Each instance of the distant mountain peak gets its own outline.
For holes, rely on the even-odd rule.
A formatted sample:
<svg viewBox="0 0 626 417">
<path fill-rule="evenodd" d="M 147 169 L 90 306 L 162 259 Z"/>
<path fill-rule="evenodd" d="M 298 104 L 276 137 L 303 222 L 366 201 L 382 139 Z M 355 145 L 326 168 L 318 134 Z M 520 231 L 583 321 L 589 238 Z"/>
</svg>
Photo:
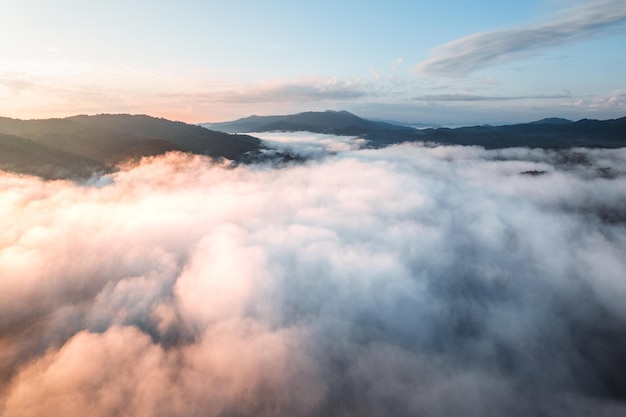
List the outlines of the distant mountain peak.
<svg viewBox="0 0 626 417">
<path fill-rule="evenodd" d="M 349 115 L 357 117 L 356 115 L 346 110 L 327 110 L 324 112 L 331 113 L 336 113 L 340 114 Z"/>
<path fill-rule="evenodd" d="M 567 124 L 574 123 L 573 121 L 568 119 L 556 117 L 551 117 L 547 118 L 543 118 L 543 119 L 532 122 L 529 124 L 534 124 L 536 125 L 541 124 L 562 125 Z"/>
<path fill-rule="evenodd" d="M 309 111 L 286 115 L 264 116 L 252 116 L 226 122 L 216 123 L 203 123 L 201 126 L 220 131 L 231 133 L 246 133 L 268 131 L 308 131 L 320 133 L 336 133 L 337 129 L 344 129 L 349 134 L 358 134 L 362 132 L 380 128 L 380 122 L 373 121 L 364 119 L 346 110 L 327 110 L 323 111 Z"/>
</svg>

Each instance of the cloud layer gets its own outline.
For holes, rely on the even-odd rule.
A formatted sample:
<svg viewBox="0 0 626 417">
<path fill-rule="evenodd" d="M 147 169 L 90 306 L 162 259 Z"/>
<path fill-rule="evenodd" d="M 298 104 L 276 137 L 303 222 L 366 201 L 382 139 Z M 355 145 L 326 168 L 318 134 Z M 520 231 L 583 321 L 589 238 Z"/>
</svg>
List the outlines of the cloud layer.
<svg viewBox="0 0 626 417">
<path fill-rule="evenodd" d="M 266 166 L 232 167 L 212 163 L 203 157 L 174 154 L 147 160 L 85 185 L 1 174 L 0 184 L 0 416 L 62 415 L 67 416 L 252 416 L 377 415 L 482 416 L 513 415 L 624 415 L 626 351 L 626 283 L 622 274 L 626 267 L 626 153 L 622 150 L 577 150 L 558 152 L 517 149 L 486 151 L 481 148 L 400 146 L 377 150 L 356 150 L 350 144 L 319 160 L 277 169 Z M 304 141 L 303 152 L 311 156 L 310 143 L 326 143 L 320 138 Z"/>
<path fill-rule="evenodd" d="M 620 0 L 592 0 L 556 15 L 552 20 L 519 28 L 479 33 L 468 36 L 437 47 L 433 52 L 433 57 L 418 64 L 416 68 L 417 72 L 426 75 L 463 76 L 482 68 L 522 58 L 543 49 L 593 37 L 626 20 L 626 4 Z"/>
<path fill-rule="evenodd" d="M 517 100 L 540 99 L 549 99 L 547 100 L 558 99 L 571 98 L 571 94 L 546 95 L 524 96 L 486 96 L 471 94 L 437 94 L 435 95 L 426 95 L 414 97 L 414 100 L 429 102 L 461 102 L 484 101 L 504 101 Z"/>
</svg>

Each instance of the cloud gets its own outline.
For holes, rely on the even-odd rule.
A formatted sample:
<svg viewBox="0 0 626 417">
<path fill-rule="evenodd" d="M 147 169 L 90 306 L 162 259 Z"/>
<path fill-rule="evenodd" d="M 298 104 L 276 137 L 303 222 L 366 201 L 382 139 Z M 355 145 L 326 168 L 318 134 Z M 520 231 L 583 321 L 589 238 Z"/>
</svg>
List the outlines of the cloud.
<svg viewBox="0 0 626 417">
<path fill-rule="evenodd" d="M 179 107 L 192 106 L 197 119 L 205 122 L 209 114 L 212 120 L 225 120 L 234 118 L 233 114 L 242 116 L 259 113 L 259 103 L 267 106 L 263 114 L 278 114 L 297 111 L 326 110 L 333 107 L 335 103 L 355 102 L 374 97 L 384 93 L 383 88 L 374 78 L 370 83 L 357 78 L 347 79 L 336 77 L 326 77 L 310 76 L 291 80 L 275 79 L 253 84 L 223 85 L 214 85 L 210 84 L 188 89 L 159 94 L 156 101 L 162 101 L 167 103 L 169 107 Z"/>
<path fill-rule="evenodd" d="M 344 80 L 335 77 L 325 78 L 312 76 L 290 81 L 276 79 L 238 89 L 219 91 L 214 91 L 206 95 L 206 99 L 211 101 L 229 103 L 272 103 L 329 100 L 337 101 L 360 98 L 372 94 L 371 87 L 358 79 Z"/>
<path fill-rule="evenodd" d="M 23 91 L 35 88 L 39 88 L 40 86 L 26 79 L 20 74 L 10 74 L 4 73 L 0 75 L 0 86 L 9 91 L 13 94 L 18 95 Z"/>
<path fill-rule="evenodd" d="M 626 90 L 616 90 L 603 95 L 599 95 L 595 97 L 581 97 L 566 104 L 587 109 L 594 110 L 614 109 L 618 111 L 622 111 L 626 110 Z"/>
<path fill-rule="evenodd" d="M 65 62 L 54 63 L 49 74 L 41 74 L 41 68 L 48 68 L 47 63 L 40 63 L 24 72 L 0 72 L 0 113 L 5 116 L 18 118 L 43 117 L 65 117 L 80 113 L 148 113 L 172 119 L 200 122 L 208 120 L 224 120 L 258 112 L 259 104 L 267 104 L 267 113 L 279 113 L 301 107 L 302 111 L 311 109 L 326 110 L 335 103 L 355 102 L 385 94 L 386 87 L 375 80 L 365 81 L 358 78 L 323 77 L 311 76 L 288 80 L 276 79 L 250 84 L 225 82 L 223 77 L 210 70 L 196 69 L 180 73 L 165 70 L 156 72 L 134 68 L 97 68 Z M 93 82 L 94 75 L 98 77 L 98 83 Z"/>
<path fill-rule="evenodd" d="M 626 154 L 623 149 L 551 151 L 520 149 L 489 151 L 479 148 L 402 145 L 373 151 L 346 146 L 323 158 L 277 168 L 265 165 L 231 167 L 197 156 L 174 154 L 148 159 L 87 185 L 0 174 L 0 416 L 67 415 L 205 416 L 210 415 L 437 415 L 624 415 L 626 349 L 625 264 L 626 236 Z M 309 153 L 309 146 L 327 138 L 290 140 L 293 152 Z M 521 174 L 535 169 L 544 175 Z"/>
<path fill-rule="evenodd" d="M 154 84 L 159 84 L 163 89 L 172 82 L 171 77 L 141 71 L 125 70 L 99 70 L 79 62 L 34 62 L 23 65 L 24 71 L 0 72 L 0 98 L 5 106 L 0 105 L 0 112 L 11 117 L 57 117 L 65 117 L 78 113 L 94 113 L 127 111 L 132 113 L 139 112 L 145 105 L 146 97 L 154 97 Z M 98 76 L 99 82 L 95 84 L 90 77 Z M 41 68 L 45 68 L 49 73 L 43 73 Z"/>
<path fill-rule="evenodd" d="M 381 79 L 382 78 L 381 73 L 375 70 L 369 70 L 370 74 L 377 80 Z"/>
<path fill-rule="evenodd" d="M 391 64 L 391 67 L 393 72 L 397 72 L 400 66 L 403 62 L 403 60 L 402 58 L 398 58 L 394 60 L 393 60 Z"/>
<path fill-rule="evenodd" d="M 423 101 L 442 102 L 453 101 L 457 101 L 461 102 L 466 101 L 503 101 L 514 100 L 537 99 L 543 100 L 571 98 L 571 94 L 565 93 L 564 94 L 546 95 L 509 96 L 486 96 L 470 94 L 446 94 L 426 95 L 414 97 L 414 100 Z"/>
<path fill-rule="evenodd" d="M 486 77 L 484 81 L 487 84 L 494 85 L 498 85 L 499 83 L 498 79 L 497 79 L 494 77 Z"/>
<path fill-rule="evenodd" d="M 620 0 L 594 0 L 569 9 L 553 16 L 552 20 L 523 27 L 474 34 L 440 46 L 433 50 L 433 57 L 418 64 L 415 70 L 419 73 L 428 76 L 435 75 L 461 77 L 485 67 L 520 59 L 544 49 L 598 36 L 626 20 L 626 4 Z"/>
<path fill-rule="evenodd" d="M 253 135 L 261 139 L 268 149 L 263 151 L 269 155 L 276 155 L 276 150 L 301 159 L 321 159 L 329 155 L 333 155 L 342 152 L 359 149 L 367 143 L 365 139 L 352 136 L 338 136 L 326 134 L 319 134 L 307 132 L 254 132 Z"/>
</svg>

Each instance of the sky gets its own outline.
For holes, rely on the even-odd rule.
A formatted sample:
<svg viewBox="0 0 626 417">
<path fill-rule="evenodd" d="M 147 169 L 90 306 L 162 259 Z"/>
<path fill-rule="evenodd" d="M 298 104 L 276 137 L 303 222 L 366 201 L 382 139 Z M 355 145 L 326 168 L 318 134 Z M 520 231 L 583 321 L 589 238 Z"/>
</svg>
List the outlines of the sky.
<svg viewBox="0 0 626 417">
<path fill-rule="evenodd" d="M 0 11 L 0 116 L 22 118 L 63 117 L 78 114 L 117 113 L 140 113 L 193 123 L 226 121 L 250 115 L 286 114 L 310 110 L 348 110 L 364 117 L 411 122 L 448 124 L 501 123 L 536 120 L 543 117 L 592 118 L 606 119 L 626 116 L 626 54 L 621 53 L 626 42 L 626 3 L 622 0 L 531 0 L 520 2 L 454 0 L 367 2 L 353 0 L 302 2 L 274 0 L 196 1 L 192 0 L 158 1 L 3 0 Z"/>
</svg>

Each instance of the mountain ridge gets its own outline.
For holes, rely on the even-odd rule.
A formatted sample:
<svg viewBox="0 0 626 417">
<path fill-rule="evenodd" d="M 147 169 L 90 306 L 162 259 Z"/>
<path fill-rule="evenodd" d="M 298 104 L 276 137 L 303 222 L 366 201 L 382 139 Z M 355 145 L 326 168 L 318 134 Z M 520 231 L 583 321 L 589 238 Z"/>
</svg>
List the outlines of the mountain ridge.
<svg viewBox="0 0 626 417">
<path fill-rule="evenodd" d="M 327 110 L 322 112 L 310 111 L 287 115 L 265 116 L 258 116 L 254 115 L 228 122 L 214 123 L 201 123 L 200 125 L 207 128 L 219 130 L 218 128 L 222 128 L 224 132 L 233 133 L 227 129 L 232 126 L 238 132 L 242 132 L 240 125 L 245 126 L 250 130 L 246 133 L 265 131 L 278 123 L 282 123 L 290 125 L 299 125 L 311 128 L 324 129 L 337 129 L 353 127 L 359 127 L 371 129 L 402 128 L 407 127 L 382 121 L 376 121 L 362 118 L 345 110 L 335 111 L 331 110 Z"/>
<path fill-rule="evenodd" d="M 261 132 L 281 130 L 288 131 L 306 131 L 339 135 L 360 136 L 370 141 L 370 147 L 382 146 L 410 141 L 416 141 L 452 145 L 474 145 L 489 148 L 524 147 L 539 148 L 593 147 L 603 147 L 612 148 L 626 146 L 626 118 L 603 120 L 583 119 L 576 121 L 555 117 L 544 118 L 533 122 L 494 126 L 488 125 L 452 128 L 438 127 L 423 129 L 364 119 L 346 111 L 327 111 L 323 112 L 308 112 L 278 116 L 253 116 L 228 122 L 200 124 L 209 128 L 231 132 Z M 333 123 L 322 123 L 331 118 Z"/>
<path fill-rule="evenodd" d="M 402 141 L 413 140 L 414 128 L 410 127 L 391 124 L 386 122 L 364 119 L 354 114 L 344 110 L 339 111 L 327 110 L 323 112 L 310 111 L 288 115 L 270 116 L 252 116 L 230 122 L 214 123 L 201 123 L 200 125 L 207 128 L 230 133 L 248 133 L 274 131 L 305 131 L 346 136 L 365 136 L 379 144 L 386 145 Z"/>
<path fill-rule="evenodd" d="M 25 120 L 0 117 L 0 169 L 24 174 L 37 175 L 46 179 L 83 179 L 95 174 L 114 171 L 121 162 L 176 151 L 204 155 L 217 159 L 225 158 L 238 163 L 247 163 L 262 160 L 271 154 L 286 161 L 293 159 L 290 155 L 275 152 L 267 154 L 262 151 L 267 148 L 260 139 L 244 134 L 234 134 L 207 129 L 203 126 L 219 127 L 225 126 L 234 131 L 272 131 L 277 130 L 300 131 L 346 136 L 357 136 L 367 140 L 367 146 L 374 148 L 406 142 L 418 142 L 430 144 L 482 146 L 489 149 L 516 147 L 561 149 L 575 147 L 617 148 L 626 146 L 626 117 L 607 120 L 583 119 L 576 121 L 559 118 L 547 118 L 528 123 L 496 126 L 485 125 L 454 128 L 434 128 L 420 129 L 379 121 L 367 120 L 346 111 L 328 111 L 324 112 L 304 112 L 293 115 L 273 116 L 253 116 L 219 124 L 194 125 L 145 115 L 105 114 L 91 116 L 79 115 L 66 118 Z"/>
<path fill-rule="evenodd" d="M 247 135 L 235 135 L 214 131 L 198 126 L 145 115 L 113 114 L 102 114 L 92 116 L 80 115 L 66 118 L 25 120 L 5 118 L 0 118 L 0 133 L 3 139 L 0 143 L 0 168 L 21 173 L 31 173 L 52 179 L 59 178 L 83 178 L 91 173 L 111 171 L 118 164 L 125 161 L 163 154 L 172 151 L 186 152 L 239 161 L 246 153 L 257 151 L 261 148 L 260 140 Z"/>
</svg>

